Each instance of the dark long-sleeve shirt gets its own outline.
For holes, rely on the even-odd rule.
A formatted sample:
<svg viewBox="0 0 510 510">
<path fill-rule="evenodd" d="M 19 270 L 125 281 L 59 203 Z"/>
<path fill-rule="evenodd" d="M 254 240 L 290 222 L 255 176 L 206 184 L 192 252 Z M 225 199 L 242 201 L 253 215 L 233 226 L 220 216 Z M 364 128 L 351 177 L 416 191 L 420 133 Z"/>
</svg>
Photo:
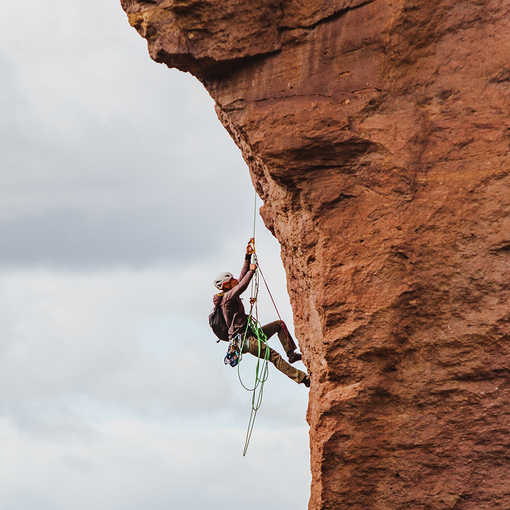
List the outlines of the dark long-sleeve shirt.
<svg viewBox="0 0 510 510">
<path fill-rule="evenodd" d="M 240 296 L 247 288 L 255 272 L 249 269 L 251 259 L 251 255 L 246 255 L 244 264 L 238 279 L 239 283 L 236 287 L 224 293 L 215 294 L 212 299 L 215 307 L 221 299 L 221 306 L 226 323 L 229 329 L 229 338 L 232 338 L 239 333 L 243 334 L 245 332 L 247 323 L 247 316 Z"/>
</svg>

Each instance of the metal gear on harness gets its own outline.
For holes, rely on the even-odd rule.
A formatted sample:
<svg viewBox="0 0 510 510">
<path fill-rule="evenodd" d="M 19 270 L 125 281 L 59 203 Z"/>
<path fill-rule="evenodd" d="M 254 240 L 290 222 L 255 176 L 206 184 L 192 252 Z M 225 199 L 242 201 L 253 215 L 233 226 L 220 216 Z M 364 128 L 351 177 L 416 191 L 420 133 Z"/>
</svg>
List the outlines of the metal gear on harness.
<svg viewBox="0 0 510 510">
<path fill-rule="evenodd" d="M 238 365 L 242 358 L 241 350 L 239 346 L 240 345 L 241 335 L 237 335 L 229 341 L 229 345 L 227 351 L 224 361 L 225 365 L 229 364 L 231 367 L 235 367 Z"/>
</svg>

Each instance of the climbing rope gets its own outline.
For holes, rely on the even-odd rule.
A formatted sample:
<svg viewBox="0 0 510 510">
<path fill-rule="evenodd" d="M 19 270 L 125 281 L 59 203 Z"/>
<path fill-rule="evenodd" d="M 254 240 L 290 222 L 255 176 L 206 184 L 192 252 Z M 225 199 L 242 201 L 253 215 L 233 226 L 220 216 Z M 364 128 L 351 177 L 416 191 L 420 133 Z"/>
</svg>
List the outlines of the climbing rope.
<svg viewBox="0 0 510 510">
<path fill-rule="evenodd" d="M 257 195 L 255 191 L 255 197 L 253 231 L 253 235 L 250 241 L 253 248 L 252 261 L 258 265 L 251 282 L 250 297 L 250 309 L 246 328 L 244 332 L 240 348 L 238 368 L 238 377 L 241 384 L 244 389 L 252 393 L 251 406 L 251 410 L 243 453 L 243 457 L 246 456 L 252 434 L 257 413 L 261 406 L 264 389 L 264 385 L 268 378 L 269 370 L 268 366 L 270 354 L 270 350 L 267 337 L 261 327 L 258 318 L 259 275 L 261 276 L 280 321 L 287 337 L 290 345 L 295 345 L 281 317 L 266 280 L 261 270 L 255 248 L 256 215 Z M 254 383 L 253 388 L 248 386 L 243 382 L 240 371 L 242 356 L 246 341 L 251 337 L 257 338 L 258 349 Z"/>
<path fill-rule="evenodd" d="M 296 345 L 291 336 L 288 330 L 286 325 L 282 319 L 274 299 L 272 295 L 266 280 L 262 272 L 259 267 L 259 271 L 264 283 L 270 298 L 272 302 L 278 317 L 285 333 L 287 337 L 289 344 L 290 345 L 295 349 L 296 349 Z"/>
<path fill-rule="evenodd" d="M 256 226 L 257 208 L 256 210 L 257 202 L 257 193 L 255 190 L 254 207 L 254 211 L 253 232 L 251 241 L 253 241 L 254 257 L 255 261 L 257 264 L 258 270 L 263 280 L 280 322 L 281 323 L 290 345 L 296 348 L 295 343 L 290 335 L 286 326 L 282 319 L 274 299 L 273 298 L 266 280 L 261 270 L 256 257 L 255 250 L 255 238 Z M 258 277 L 256 282 L 257 288 L 257 297 L 258 295 Z M 252 291 L 254 283 L 252 279 Z"/>
<path fill-rule="evenodd" d="M 246 456 L 252 434 L 257 413 L 261 406 L 263 395 L 264 385 L 268 378 L 269 371 L 268 366 L 270 351 L 268 344 L 268 340 L 262 329 L 258 320 L 259 269 L 259 265 L 255 247 L 256 215 L 257 195 L 255 191 L 253 234 L 250 242 L 253 248 L 252 261 L 257 264 L 257 268 L 251 282 L 250 299 L 250 309 L 246 328 L 244 332 L 240 349 L 240 361 L 247 340 L 249 349 L 250 336 L 257 339 L 258 349 L 253 387 L 249 387 L 243 382 L 240 369 L 241 363 L 238 364 L 238 377 L 241 384 L 244 389 L 252 393 L 250 414 L 244 448 L 242 457 Z"/>
<path fill-rule="evenodd" d="M 255 374 L 255 380 L 253 389 L 249 389 L 252 394 L 250 415 L 243 453 L 243 457 L 246 456 L 254 426 L 257 413 L 262 403 L 264 385 L 268 377 L 269 372 L 268 368 L 268 364 L 270 352 L 267 342 L 267 338 L 259 326 L 258 322 L 252 319 L 249 322 L 252 330 L 258 341 L 258 350 Z M 262 345 L 265 346 L 264 354 L 261 358 Z M 247 389 L 245 385 L 241 382 L 241 384 Z M 240 380 L 240 372 L 238 371 Z"/>
</svg>

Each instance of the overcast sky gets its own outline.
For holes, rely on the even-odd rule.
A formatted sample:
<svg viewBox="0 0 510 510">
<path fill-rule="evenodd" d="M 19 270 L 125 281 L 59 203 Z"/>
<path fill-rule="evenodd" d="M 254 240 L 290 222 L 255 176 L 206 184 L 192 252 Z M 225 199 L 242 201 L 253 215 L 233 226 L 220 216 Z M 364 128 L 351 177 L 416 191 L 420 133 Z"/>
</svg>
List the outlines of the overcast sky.
<svg viewBox="0 0 510 510">
<path fill-rule="evenodd" d="M 207 322 L 214 288 L 211 281 L 219 271 L 240 271 L 245 245 L 252 232 L 254 193 L 242 155 L 216 118 L 211 98 L 195 78 L 150 61 L 145 42 L 130 26 L 117 0 L 29 0 L 3 3 L 0 38 L 0 382 L 0 510 L 238 510 L 294 510 L 307 507 L 310 483 L 308 429 L 305 419 L 308 391 L 271 368 L 247 458 L 241 457 L 250 409 L 250 395 L 241 388 L 236 370 L 223 365 L 225 344 L 216 344 Z M 284 319 L 292 321 L 278 245 L 258 218 L 257 241 L 260 262 Z M 260 292 L 260 321 L 273 321 L 277 316 L 266 294 Z M 230 217 L 222 214 L 222 201 L 232 195 L 237 212 Z M 254 376 L 254 362 L 245 356 L 242 374 L 249 382 Z M 271 344 L 281 352 L 276 338 Z"/>
</svg>

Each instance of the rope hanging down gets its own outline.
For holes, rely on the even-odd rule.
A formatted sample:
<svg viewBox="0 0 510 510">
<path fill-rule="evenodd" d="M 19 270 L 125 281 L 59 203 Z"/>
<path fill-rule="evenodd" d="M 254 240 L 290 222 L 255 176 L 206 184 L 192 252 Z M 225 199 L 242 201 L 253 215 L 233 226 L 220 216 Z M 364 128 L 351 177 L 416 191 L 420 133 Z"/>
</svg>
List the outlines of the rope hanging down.
<svg viewBox="0 0 510 510">
<path fill-rule="evenodd" d="M 270 353 L 267 337 L 263 331 L 258 320 L 258 310 L 259 276 L 261 276 L 272 302 L 290 344 L 294 344 L 281 317 L 266 280 L 260 268 L 255 248 L 256 213 L 257 195 L 255 191 L 254 219 L 253 226 L 253 235 L 250 241 L 253 248 L 253 261 L 257 264 L 257 268 L 251 282 L 250 299 L 250 309 L 246 328 L 242 340 L 239 357 L 240 362 L 242 359 L 242 353 L 244 349 L 247 338 L 250 336 L 257 338 L 258 345 L 258 349 L 254 383 L 252 388 L 247 387 L 242 380 L 240 369 L 240 363 L 238 363 L 238 377 L 243 388 L 252 393 L 251 409 L 247 432 L 244 446 L 243 457 L 246 456 L 254 426 L 257 413 L 262 403 L 264 385 L 268 378 L 269 371 L 268 368 Z M 264 350 L 262 358 L 262 350 Z"/>
<path fill-rule="evenodd" d="M 241 348 L 241 352 L 243 352 L 247 338 L 250 336 L 256 337 L 258 342 L 258 349 L 255 373 L 255 380 L 252 388 L 247 386 L 242 379 L 240 369 L 240 362 L 238 365 L 238 377 L 243 388 L 252 393 L 251 406 L 251 410 L 243 453 L 246 457 L 257 413 L 262 403 L 264 385 L 268 377 L 268 364 L 270 353 L 268 345 L 268 339 L 262 330 L 258 321 L 258 309 L 257 304 L 259 288 L 258 269 L 254 275 L 252 281 L 250 303 L 250 309 L 246 329 L 243 336 Z M 251 241 L 254 249 L 253 259 L 258 267 L 258 262 L 255 250 L 254 237 Z M 261 353 L 264 348 L 264 354 Z"/>
<path fill-rule="evenodd" d="M 243 457 L 246 456 L 254 426 L 257 413 L 262 403 L 264 385 L 268 378 L 269 371 L 268 364 L 270 353 L 268 345 L 268 339 L 262 330 L 258 321 L 258 305 L 257 307 L 259 288 L 259 264 L 255 249 L 256 220 L 257 212 L 257 194 L 255 190 L 254 205 L 253 234 L 250 242 L 253 248 L 253 261 L 257 264 L 257 268 L 251 282 L 250 299 L 250 309 L 246 329 L 244 333 L 241 348 L 241 353 L 243 352 L 246 340 L 249 332 L 257 338 L 258 346 L 258 350 L 253 388 L 248 388 L 243 382 L 240 370 L 240 364 L 238 364 L 238 377 L 243 388 L 252 393 L 251 405 L 251 409 L 243 453 Z M 264 345 L 264 355 L 261 360 L 262 345 Z"/>
</svg>

